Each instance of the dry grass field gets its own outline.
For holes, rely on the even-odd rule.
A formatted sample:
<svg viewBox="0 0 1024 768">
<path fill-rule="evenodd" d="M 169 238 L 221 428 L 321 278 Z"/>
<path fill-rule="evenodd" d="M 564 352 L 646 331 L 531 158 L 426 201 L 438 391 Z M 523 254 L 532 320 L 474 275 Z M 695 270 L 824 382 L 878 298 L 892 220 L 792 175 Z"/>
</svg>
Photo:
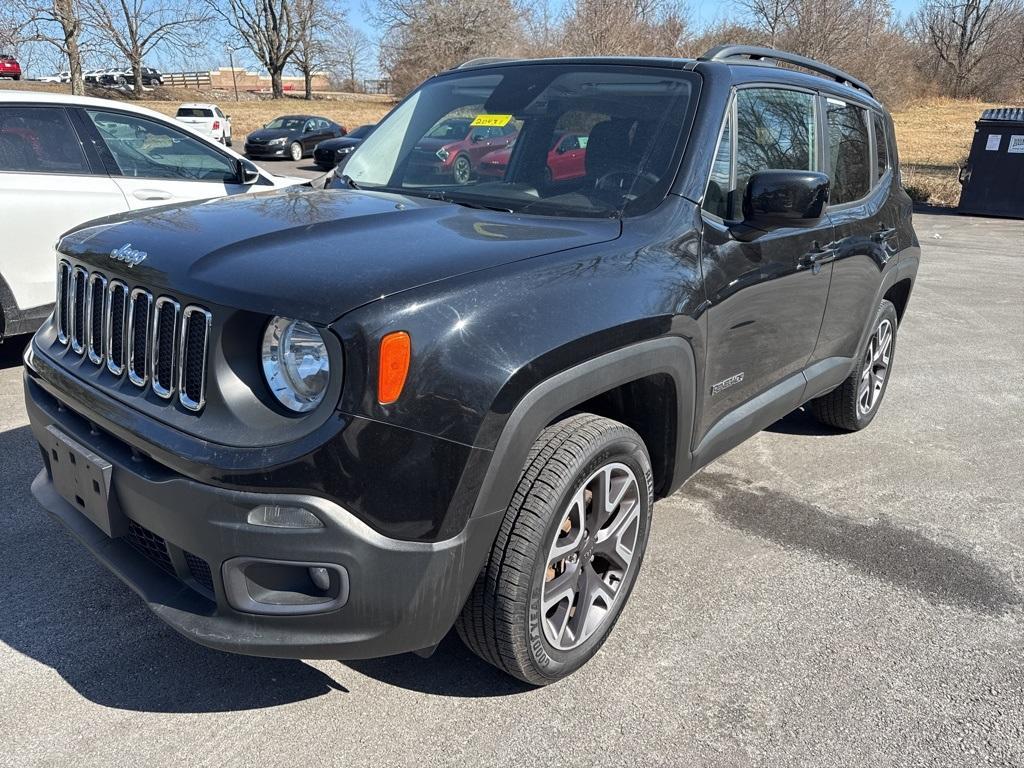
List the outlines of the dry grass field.
<svg viewBox="0 0 1024 768">
<path fill-rule="evenodd" d="M 967 160 L 974 134 L 974 124 L 984 109 L 1007 105 L 947 99 L 930 99 L 917 102 L 905 109 L 893 113 L 904 183 L 915 200 L 940 205 L 955 206 L 959 200 L 960 188 L 958 181 L 959 169 Z"/>
<path fill-rule="evenodd" d="M 958 171 L 967 158 L 974 132 L 974 122 L 985 108 L 1004 105 L 946 99 L 927 99 L 893 113 L 906 186 L 916 200 L 937 205 L 956 205 L 959 196 Z M 204 92 L 167 88 L 146 95 L 145 106 L 172 116 L 182 101 L 212 101 L 217 103 L 231 116 L 236 148 L 240 146 L 245 135 L 278 115 L 292 113 L 311 113 L 321 115 L 341 123 L 350 129 L 362 124 L 376 122 L 393 106 L 394 101 L 388 96 L 356 94 L 334 94 L 310 101 L 295 97 L 288 97 L 282 100 L 263 99 L 249 94 L 242 94 L 242 101 L 235 102 L 231 92 Z M 0 87 L 67 92 L 69 86 L 4 81 Z M 91 95 L 128 99 L 125 95 L 94 88 Z"/>
</svg>

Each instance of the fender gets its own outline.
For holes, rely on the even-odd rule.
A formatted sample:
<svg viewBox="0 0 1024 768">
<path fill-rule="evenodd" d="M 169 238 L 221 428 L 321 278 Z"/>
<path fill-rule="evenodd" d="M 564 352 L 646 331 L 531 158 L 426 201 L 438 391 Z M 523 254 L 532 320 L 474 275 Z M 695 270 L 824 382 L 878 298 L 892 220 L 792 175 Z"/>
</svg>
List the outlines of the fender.
<svg viewBox="0 0 1024 768">
<path fill-rule="evenodd" d="M 885 273 L 875 296 L 874 305 L 876 309 L 885 295 L 895 284 L 905 279 L 911 279 L 911 292 L 912 292 L 920 260 L 920 248 L 916 246 L 911 246 L 901 250 L 892 266 Z M 873 312 L 861 334 L 857 349 L 863 351 L 873 330 L 875 316 Z M 837 383 L 841 383 L 849 374 L 860 359 L 860 351 L 857 356 L 852 359 L 846 373 Z"/>
<path fill-rule="evenodd" d="M 690 343 L 682 337 L 670 336 L 636 343 L 581 363 L 548 378 L 526 393 L 512 411 L 499 436 L 470 517 L 481 516 L 507 508 L 531 447 L 540 432 L 559 416 L 574 406 L 613 388 L 651 375 L 668 374 L 675 384 L 678 413 L 673 477 L 666 487 L 672 492 L 689 476 L 691 464 L 690 443 L 694 423 L 695 391 L 695 357 Z"/>
<path fill-rule="evenodd" d="M 21 310 L 18 305 L 14 295 L 5 279 L 0 274 L 0 341 L 7 337 L 33 332 L 38 328 L 53 309 L 53 303 Z"/>
</svg>

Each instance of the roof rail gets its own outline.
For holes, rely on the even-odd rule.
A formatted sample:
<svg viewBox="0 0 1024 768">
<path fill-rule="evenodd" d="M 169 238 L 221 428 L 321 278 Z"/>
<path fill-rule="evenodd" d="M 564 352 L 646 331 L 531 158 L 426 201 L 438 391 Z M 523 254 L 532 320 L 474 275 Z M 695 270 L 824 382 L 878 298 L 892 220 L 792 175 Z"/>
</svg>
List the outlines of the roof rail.
<svg viewBox="0 0 1024 768">
<path fill-rule="evenodd" d="M 462 63 L 452 69 L 459 69 L 513 61 L 516 59 L 505 57 L 482 57 L 469 60 Z"/>
<path fill-rule="evenodd" d="M 846 72 L 810 58 L 768 47 L 727 44 L 712 48 L 699 57 L 698 61 L 727 61 L 731 59 L 746 60 L 751 63 L 772 62 L 781 62 L 801 67 L 862 91 L 874 98 L 872 90 L 865 84 Z"/>
</svg>

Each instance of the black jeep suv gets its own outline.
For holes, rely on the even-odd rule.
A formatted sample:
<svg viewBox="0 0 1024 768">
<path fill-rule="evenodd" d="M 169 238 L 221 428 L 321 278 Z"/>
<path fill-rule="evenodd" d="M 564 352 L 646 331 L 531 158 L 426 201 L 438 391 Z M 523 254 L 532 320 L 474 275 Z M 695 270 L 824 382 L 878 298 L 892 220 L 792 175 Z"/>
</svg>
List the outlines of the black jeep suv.
<svg viewBox="0 0 1024 768">
<path fill-rule="evenodd" d="M 84 226 L 59 242 L 57 308 L 26 352 L 25 385 L 30 419 L 45 465 L 33 484 L 34 496 L 161 618 L 193 641 L 224 650 L 265 656 L 349 658 L 432 650 L 454 625 L 472 651 L 531 684 L 552 683 L 585 663 L 607 639 L 636 581 L 650 532 L 652 504 L 716 457 L 801 405 L 840 431 L 863 429 L 875 416 L 886 389 L 899 325 L 918 269 L 919 249 L 900 175 L 890 118 L 866 85 L 824 64 L 771 50 L 728 45 L 695 60 L 604 58 L 474 62 L 431 78 L 389 114 L 326 189 L 298 189 L 161 209 Z M 451 116 L 471 117 L 474 125 L 516 128 L 503 175 L 462 181 L 418 176 L 409 160 L 422 137 Z M 554 136 L 574 134 L 580 173 L 552 175 Z"/>
</svg>

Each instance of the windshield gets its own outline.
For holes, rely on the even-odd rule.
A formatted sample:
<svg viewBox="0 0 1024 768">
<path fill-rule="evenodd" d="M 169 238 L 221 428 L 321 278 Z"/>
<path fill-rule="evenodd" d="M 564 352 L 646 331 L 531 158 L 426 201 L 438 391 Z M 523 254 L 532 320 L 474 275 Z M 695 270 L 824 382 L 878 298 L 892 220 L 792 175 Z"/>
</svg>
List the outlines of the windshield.
<svg viewBox="0 0 1024 768">
<path fill-rule="evenodd" d="M 301 131 L 306 121 L 306 118 L 300 117 L 280 117 L 273 120 L 264 127 L 270 129 L 282 129 L 290 131 Z"/>
<path fill-rule="evenodd" d="M 637 66 L 566 64 L 518 64 L 480 71 L 455 72 L 428 81 L 400 105 L 357 147 L 336 184 L 440 198 L 461 204 L 557 216 L 630 216 L 654 208 L 666 195 L 682 150 L 681 141 L 690 120 L 696 88 L 696 76 L 685 71 Z"/>
<path fill-rule="evenodd" d="M 364 139 L 371 133 L 374 127 L 373 125 L 362 125 L 347 134 L 348 138 Z"/>
</svg>

